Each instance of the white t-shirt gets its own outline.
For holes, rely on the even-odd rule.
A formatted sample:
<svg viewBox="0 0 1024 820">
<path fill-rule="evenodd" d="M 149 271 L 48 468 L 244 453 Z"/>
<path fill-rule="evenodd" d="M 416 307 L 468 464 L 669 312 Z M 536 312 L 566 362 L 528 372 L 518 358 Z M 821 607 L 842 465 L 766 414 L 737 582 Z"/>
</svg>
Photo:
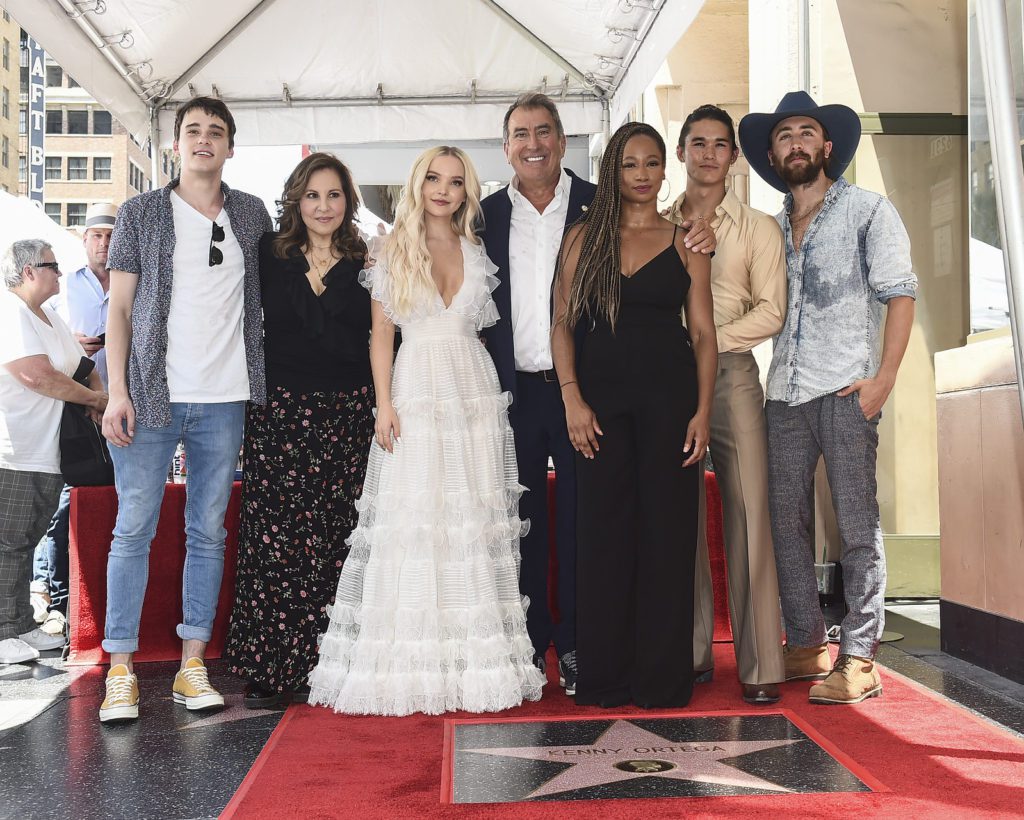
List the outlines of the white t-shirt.
<svg viewBox="0 0 1024 820">
<path fill-rule="evenodd" d="M 232 231 L 227 213 L 223 209 L 215 222 L 224 229 L 225 239 L 215 244 L 223 253 L 223 263 L 209 266 L 209 259 L 213 222 L 172 191 L 170 197 L 173 206 L 175 239 L 170 309 L 168 319 L 167 379 L 171 403 L 213 403 L 249 400 L 250 390 L 243 338 L 244 264 L 241 249 Z"/>
<path fill-rule="evenodd" d="M 63 405 L 62 401 L 42 395 L 24 386 L 4 367 L 0 367 L 0 467 L 13 470 L 60 474 L 59 443 L 58 437 Z M 3 288 L 0 292 L 0 364 L 4 365 L 29 356 L 46 355 L 54 369 L 73 377 L 84 351 L 70 329 L 57 313 L 47 306 L 42 309 L 51 324 L 47 324 L 37 317 L 20 297 Z"/>
</svg>

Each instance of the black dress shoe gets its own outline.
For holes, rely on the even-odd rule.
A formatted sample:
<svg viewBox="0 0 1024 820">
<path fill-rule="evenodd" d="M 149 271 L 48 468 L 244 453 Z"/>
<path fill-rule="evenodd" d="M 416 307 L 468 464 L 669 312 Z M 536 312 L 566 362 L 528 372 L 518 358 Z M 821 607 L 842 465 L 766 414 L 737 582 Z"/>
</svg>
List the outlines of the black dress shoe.
<svg viewBox="0 0 1024 820">
<path fill-rule="evenodd" d="M 778 686 L 772 683 L 766 684 L 741 684 L 743 695 L 743 700 L 748 703 L 759 705 L 776 703 L 780 700 L 781 696 Z"/>
<path fill-rule="evenodd" d="M 310 692 L 310 688 L 308 684 L 296 688 L 291 693 L 291 703 L 296 704 L 304 704 L 308 703 Z"/>
<path fill-rule="evenodd" d="M 250 709 L 260 709 L 269 708 L 276 705 L 280 702 L 282 697 L 281 693 L 267 689 L 253 682 L 248 682 L 245 687 L 243 694 L 243 707 Z"/>
</svg>

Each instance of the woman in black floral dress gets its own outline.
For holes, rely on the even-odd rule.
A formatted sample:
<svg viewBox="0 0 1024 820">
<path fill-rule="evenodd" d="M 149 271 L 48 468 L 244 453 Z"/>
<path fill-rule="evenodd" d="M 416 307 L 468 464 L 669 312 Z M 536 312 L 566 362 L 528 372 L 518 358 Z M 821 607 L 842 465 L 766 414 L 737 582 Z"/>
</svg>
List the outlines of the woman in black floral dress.
<svg viewBox="0 0 1024 820">
<path fill-rule="evenodd" d="M 372 409 L 375 403 L 368 354 L 370 319 L 369 293 L 357 281 L 367 251 L 353 223 L 359 200 L 348 169 L 332 155 L 314 152 L 298 165 L 287 181 L 281 203 L 280 231 L 262 237 L 260 259 L 268 390 L 266 407 L 249 404 L 245 428 L 243 489 L 236 590 L 225 655 L 233 672 L 247 680 L 243 703 L 251 709 L 272 706 L 286 695 L 299 702 L 309 693 L 305 680 L 317 661 L 317 638 L 324 631 L 347 548 L 344 543 L 356 523 L 355 501 L 360 495 L 374 424 Z"/>
</svg>

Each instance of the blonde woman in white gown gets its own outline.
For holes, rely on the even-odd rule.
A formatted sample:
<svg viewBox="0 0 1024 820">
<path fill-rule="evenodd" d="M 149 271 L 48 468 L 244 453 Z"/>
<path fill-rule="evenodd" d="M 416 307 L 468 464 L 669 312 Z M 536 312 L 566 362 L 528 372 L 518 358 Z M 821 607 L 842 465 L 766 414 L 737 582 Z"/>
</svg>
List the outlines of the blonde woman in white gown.
<svg viewBox="0 0 1024 820">
<path fill-rule="evenodd" d="M 479 211 L 479 181 L 467 156 L 459 148 L 431 148 L 417 159 L 397 210 L 394 230 L 372 254 L 377 262 L 360 276 L 372 297 L 371 363 L 377 400 L 376 429 L 349 554 L 341 575 L 328 629 L 322 637 L 319 663 L 310 678 L 310 701 L 349 714 L 398 715 L 452 711 L 493 712 L 540 698 L 544 677 L 532 663 L 533 649 L 526 630 L 525 606 L 518 589 L 519 539 L 529 524 L 518 518 L 519 486 L 512 434 L 507 418 L 508 394 L 502 393 L 492 361 L 479 339 L 479 331 L 499 318 L 490 294 L 499 282 L 474 229 Z M 396 325 L 403 339 L 397 357 L 393 356 Z"/>
</svg>

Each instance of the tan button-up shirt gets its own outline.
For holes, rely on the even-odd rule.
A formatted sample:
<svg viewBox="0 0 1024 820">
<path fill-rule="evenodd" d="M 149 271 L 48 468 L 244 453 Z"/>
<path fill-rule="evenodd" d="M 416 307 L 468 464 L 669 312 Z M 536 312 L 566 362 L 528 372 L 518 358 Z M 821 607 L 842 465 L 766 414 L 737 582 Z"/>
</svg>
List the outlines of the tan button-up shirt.
<svg viewBox="0 0 1024 820">
<path fill-rule="evenodd" d="M 777 222 L 774 218 L 740 202 L 732 191 L 728 190 L 710 222 L 718 243 L 711 265 L 711 284 L 719 352 L 745 352 L 778 333 L 783 326 L 786 312 L 787 294 L 786 261 L 783 235 Z M 674 202 L 666 217 L 681 225 L 685 192 Z"/>
</svg>

